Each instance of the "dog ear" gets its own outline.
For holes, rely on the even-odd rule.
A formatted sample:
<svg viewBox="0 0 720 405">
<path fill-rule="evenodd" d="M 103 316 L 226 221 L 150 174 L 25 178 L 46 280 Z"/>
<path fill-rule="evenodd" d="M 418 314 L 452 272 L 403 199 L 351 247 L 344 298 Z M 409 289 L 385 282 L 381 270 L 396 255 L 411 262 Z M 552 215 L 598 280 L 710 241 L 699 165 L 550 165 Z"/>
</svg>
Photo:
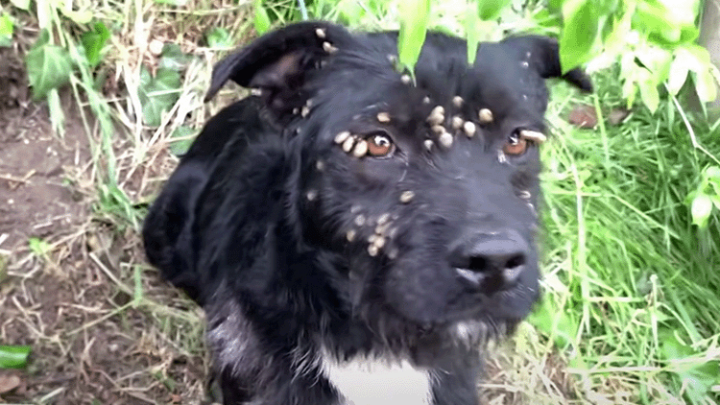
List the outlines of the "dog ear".
<svg viewBox="0 0 720 405">
<path fill-rule="evenodd" d="M 210 100 L 229 79 L 241 86 L 261 89 L 263 97 L 273 110 L 283 111 L 296 106 L 299 101 L 297 92 L 303 84 L 305 75 L 309 70 L 318 69 L 323 60 L 353 39 L 351 34 L 342 27 L 325 22 L 302 22 L 289 25 L 260 37 L 247 46 L 224 58 L 214 66 L 210 87 L 204 101 Z"/>
<path fill-rule="evenodd" d="M 586 92 L 593 92 L 593 86 L 590 78 L 582 69 L 578 68 L 571 70 L 562 75 L 559 53 L 559 44 L 555 39 L 543 36 L 528 35 L 508 38 L 502 42 L 512 43 L 511 49 L 515 49 L 518 53 L 517 57 L 522 61 L 526 61 L 544 78 L 561 78 Z"/>
</svg>

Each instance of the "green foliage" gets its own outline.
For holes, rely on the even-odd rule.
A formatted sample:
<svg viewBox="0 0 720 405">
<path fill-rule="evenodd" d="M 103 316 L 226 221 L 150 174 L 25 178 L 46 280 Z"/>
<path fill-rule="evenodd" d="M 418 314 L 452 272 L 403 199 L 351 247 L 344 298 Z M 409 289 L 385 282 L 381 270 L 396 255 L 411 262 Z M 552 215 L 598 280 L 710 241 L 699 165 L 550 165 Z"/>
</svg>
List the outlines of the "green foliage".
<svg viewBox="0 0 720 405">
<path fill-rule="evenodd" d="M 716 210 L 720 210 L 720 166 L 709 166 L 703 171 L 699 185 L 697 189 L 690 193 L 686 202 L 690 202 L 691 208 L 692 223 L 701 228 L 706 228 L 713 212 L 713 206 Z"/>
<path fill-rule="evenodd" d="M 402 67 L 412 71 L 419 57 L 421 49 L 425 40 L 430 13 L 430 0 L 416 0 L 402 2 L 403 7 L 401 15 L 400 29 L 398 43 L 399 62 Z"/>
<path fill-rule="evenodd" d="M 629 106 L 633 104 L 638 93 L 645 106 L 652 112 L 656 112 L 661 96 L 658 87 L 667 83 L 671 95 L 677 95 L 692 71 L 695 81 L 695 88 L 702 102 L 713 101 L 716 97 L 715 79 L 707 51 L 694 43 L 700 33 L 695 23 L 699 11 L 700 1 L 658 0 L 553 0 L 551 9 L 560 10 L 562 17 L 560 43 L 560 54 L 563 71 L 567 71 L 592 60 L 598 58 L 609 64 L 621 59 L 620 79 L 624 83 L 623 95 Z"/>
<path fill-rule="evenodd" d="M 271 22 L 268 14 L 266 9 L 262 5 L 262 0 L 255 0 L 255 8 L 254 27 L 258 34 L 262 34 L 266 32 L 270 28 Z"/>
<path fill-rule="evenodd" d="M 222 27 L 215 27 L 209 31 L 206 35 L 206 42 L 210 48 L 229 48 L 234 46 L 233 40 L 228 30 Z"/>
<path fill-rule="evenodd" d="M 176 128 L 171 134 L 170 147 L 171 152 L 177 156 L 185 154 L 191 145 L 194 140 L 194 136 L 197 131 L 191 127 L 183 125 Z"/>
<path fill-rule="evenodd" d="M 490 20 L 498 18 L 505 7 L 509 4 L 511 0 L 477 0 L 478 10 L 478 14 L 481 19 L 486 20 Z"/>
<path fill-rule="evenodd" d="M 31 347 L 27 346 L 12 346 L 0 345 L 0 369 L 14 369 L 26 367 L 28 357 L 31 351 Z"/>
<path fill-rule="evenodd" d="M 42 30 L 41 34 L 32 48 L 26 55 L 26 64 L 29 81 L 33 91 L 33 95 L 36 100 L 45 97 L 51 90 L 56 89 L 69 81 L 73 69 L 72 62 L 68 53 L 65 49 L 59 46 L 49 43 L 49 34 L 47 30 Z"/>
<path fill-rule="evenodd" d="M 9 13 L 3 11 L 0 15 L 0 47 L 7 47 L 11 46 L 12 42 L 13 35 L 14 29 L 14 24 L 11 17 Z"/>
<path fill-rule="evenodd" d="M 41 258 L 46 258 L 50 251 L 50 245 L 45 241 L 39 238 L 32 237 L 28 239 L 28 243 L 30 250 L 36 257 Z"/>
<path fill-rule="evenodd" d="M 144 122 L 149 126 L 155 127 L 160 125 L 164 114 L 172 108 L 179 98 L 180 88 L 182 84 L 181 72 L 191 60 L 190 56 L 183 53 L 177 44 L 168 43 L 164 45 L 162 56 L 158 64 L 158 70 L 153 78 L 150 73 L 143 65 L 140 75 L 140 85 L 138 89 L 138 95 L 142 106 Z"/>
<path fill-rule="evenodd" d="M 717 382 L 720 375 L 720 361 L 716 360 L 710 360 L 686 343 L 681 341 L 676 334 L 668 332 L 662 336 L 662 354 L 667 362 L 667 366 L 670 372 L 674 374 L 679 383 L 677 389 L 683 390 L 691 403 L 696 404 L 700 404 L 707 403 L 706 399 L 706 395 Z"/>
<path fill-rule="evenodd" d="M 98 21 L 93 26 L 91 30 L 81 35 L 81 42 L 84 48 L 86 57 L 90 67 L 95 68 L 100 62 L 104 48 L 111 35 L 111 34 L 103 22 Z"/>
<path fill-rule="evenodd" d="M 564 71 L 569 70 L 586 62 L 592 57 L 592 48 L 595 43 L 599 28 L 599 23 L 598 8 L 594 1 L 576 1 L 566 1 L 563 5 L 562 10 L 563 18 L 565 25 L 560 40 L 560 61 Z"/>
<path fill-rule="evenodd" d="M 158 126 L 162 123 L 163 114 L 170 110 L 179 97 L 179 90 L 182 82 L 180 73 L 175 70 L 167 68 L 162 68 L 157 70 L 155 77 L 152 77 L 150 72 L 143 66 L 141 70 L 140 79 L 140 85 L 138 89 L 138 95 L 142 105 L 142 110 L 145 124 L 154 127 Z"/>
</svg>

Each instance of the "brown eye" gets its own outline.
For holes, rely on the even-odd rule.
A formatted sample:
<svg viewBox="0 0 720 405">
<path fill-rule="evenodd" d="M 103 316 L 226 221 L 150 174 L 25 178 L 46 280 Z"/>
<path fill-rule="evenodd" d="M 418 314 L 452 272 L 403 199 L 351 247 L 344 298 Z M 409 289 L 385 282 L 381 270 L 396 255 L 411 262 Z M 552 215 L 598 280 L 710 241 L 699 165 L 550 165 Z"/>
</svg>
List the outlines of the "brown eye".
<svg viewBox="0 0 720 405">
<path fill-rule="evenodd" d="M 367 140 L 368 149 L 368 153 L 370 156 L 379 157 L 387 156 L 393 151 L 394 147 L 393 143 L 389 137 L 385 135 L 378 134 L 370 136 Z"/>
<path fill-rule="evenodd" d="M 519 156 L 525 153 L 528 147 L 528 141 L 517 133 L 515 133 L 509 137 L 503 146 L 503 152 L 508 155 L 515 156 Z"/>
</svg>

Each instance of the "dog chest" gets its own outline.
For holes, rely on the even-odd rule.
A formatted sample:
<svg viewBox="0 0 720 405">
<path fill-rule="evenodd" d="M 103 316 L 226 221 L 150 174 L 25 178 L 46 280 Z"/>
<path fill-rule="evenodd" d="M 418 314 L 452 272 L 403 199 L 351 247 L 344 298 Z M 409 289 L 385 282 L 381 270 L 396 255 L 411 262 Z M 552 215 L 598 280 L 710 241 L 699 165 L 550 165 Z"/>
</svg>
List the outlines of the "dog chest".
<svg viewBox="0 0 720 405">
<path fill-rule="evenodd" d="M 407 361 L 389 363 L 383 360 L 360 358 L 348 362 L 338 363 L 332 356 L 322 355 L 322 369 L 325 376 L 341 395 L 341 405 L 429 405 L 431 401 L 431 389 L 430 376 L 426 370 L 416 369 Z"/>
</svg>

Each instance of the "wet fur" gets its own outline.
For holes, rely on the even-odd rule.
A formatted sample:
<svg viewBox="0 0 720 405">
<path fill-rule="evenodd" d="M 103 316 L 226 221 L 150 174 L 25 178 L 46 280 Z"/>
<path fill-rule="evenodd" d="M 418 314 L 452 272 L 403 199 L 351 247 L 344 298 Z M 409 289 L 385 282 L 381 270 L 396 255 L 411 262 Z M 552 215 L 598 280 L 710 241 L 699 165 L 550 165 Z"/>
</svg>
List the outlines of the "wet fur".
<svg viewBox="0 0 720 405">
<path fill-rule="evenodd" d="M 541 37 L 518 37 L 494 44 L 481 44 L 475 67 L 466 66 L 464 41 L 441 34 L 430 33 L 416 69 L 417 86 L 405 84 L 387 57 L 396 54 L 397 33 L 353 33 L 333 24 L 314 22 L 293 25 L 263 37 L 220 62 L 215 69 L 208 99 L 229 79 L 263 93 L 237 101 L 210 119 L 151 207 L 143 232 L 148 259 L 169 280 L 201 305 L 208 315 L 208 336 L 225 404 L 281 405 L 342 404 L 340 395 L 327 378 L 327 361 L 342 363 L 347 360 L 406 361 L 428 376 L 432 405 L 468 405 L 478 403 L 476 385 L 481 372 L 481 346 L 491 336 L 502 335 L 528 314 L 538 297 L 537 251 L 532 241 L 538 224 L 534 210 L 538 200 L 540 163 L 537 148 L 518 159 L 498 160 L 498 150 L 511 131 L 521 127 L 543 132 L 548 93 L 543 80 L 560 76 L 584 90 L 591 90 L 590 80 L 577 70 L 561 75 L 555 42 Z M 474 233 L 490 234 L 508 229 L 528 243 L 527 258 L 517 287 L 503 291 L 470 291 L 460 282 L 445 259 L 452 247 Z M 443 105 L 448 114 L 477 122 L 477 111 L 485 106 L 493 111 L 494 123 L 479 126 L 473 139 L 458 133 L 451 148 L 424 149 L 424 140 L 430 136 L 425 119 L 435 105 Z M 333 140 L 337 132 L 370 133 L 381 128 L 390 134 L 401 153 L 386 159 L 358 158 L 343 153 Z M 368 254 L 368 241 L 383 216 L 392 223 L 383 230 L 387 242 L 375 257 Z M 375 118 L 378 112 L 388 112 L 392 122 L 381 126 Z M 413 200 L 401 203 L 399 195 L 413 191 Z M 465 102 L 455 108 L 451 99 L 459 94 Z M 322 43 L 329 42 L 339 50 L 329 54 Z"/>
</svg>

